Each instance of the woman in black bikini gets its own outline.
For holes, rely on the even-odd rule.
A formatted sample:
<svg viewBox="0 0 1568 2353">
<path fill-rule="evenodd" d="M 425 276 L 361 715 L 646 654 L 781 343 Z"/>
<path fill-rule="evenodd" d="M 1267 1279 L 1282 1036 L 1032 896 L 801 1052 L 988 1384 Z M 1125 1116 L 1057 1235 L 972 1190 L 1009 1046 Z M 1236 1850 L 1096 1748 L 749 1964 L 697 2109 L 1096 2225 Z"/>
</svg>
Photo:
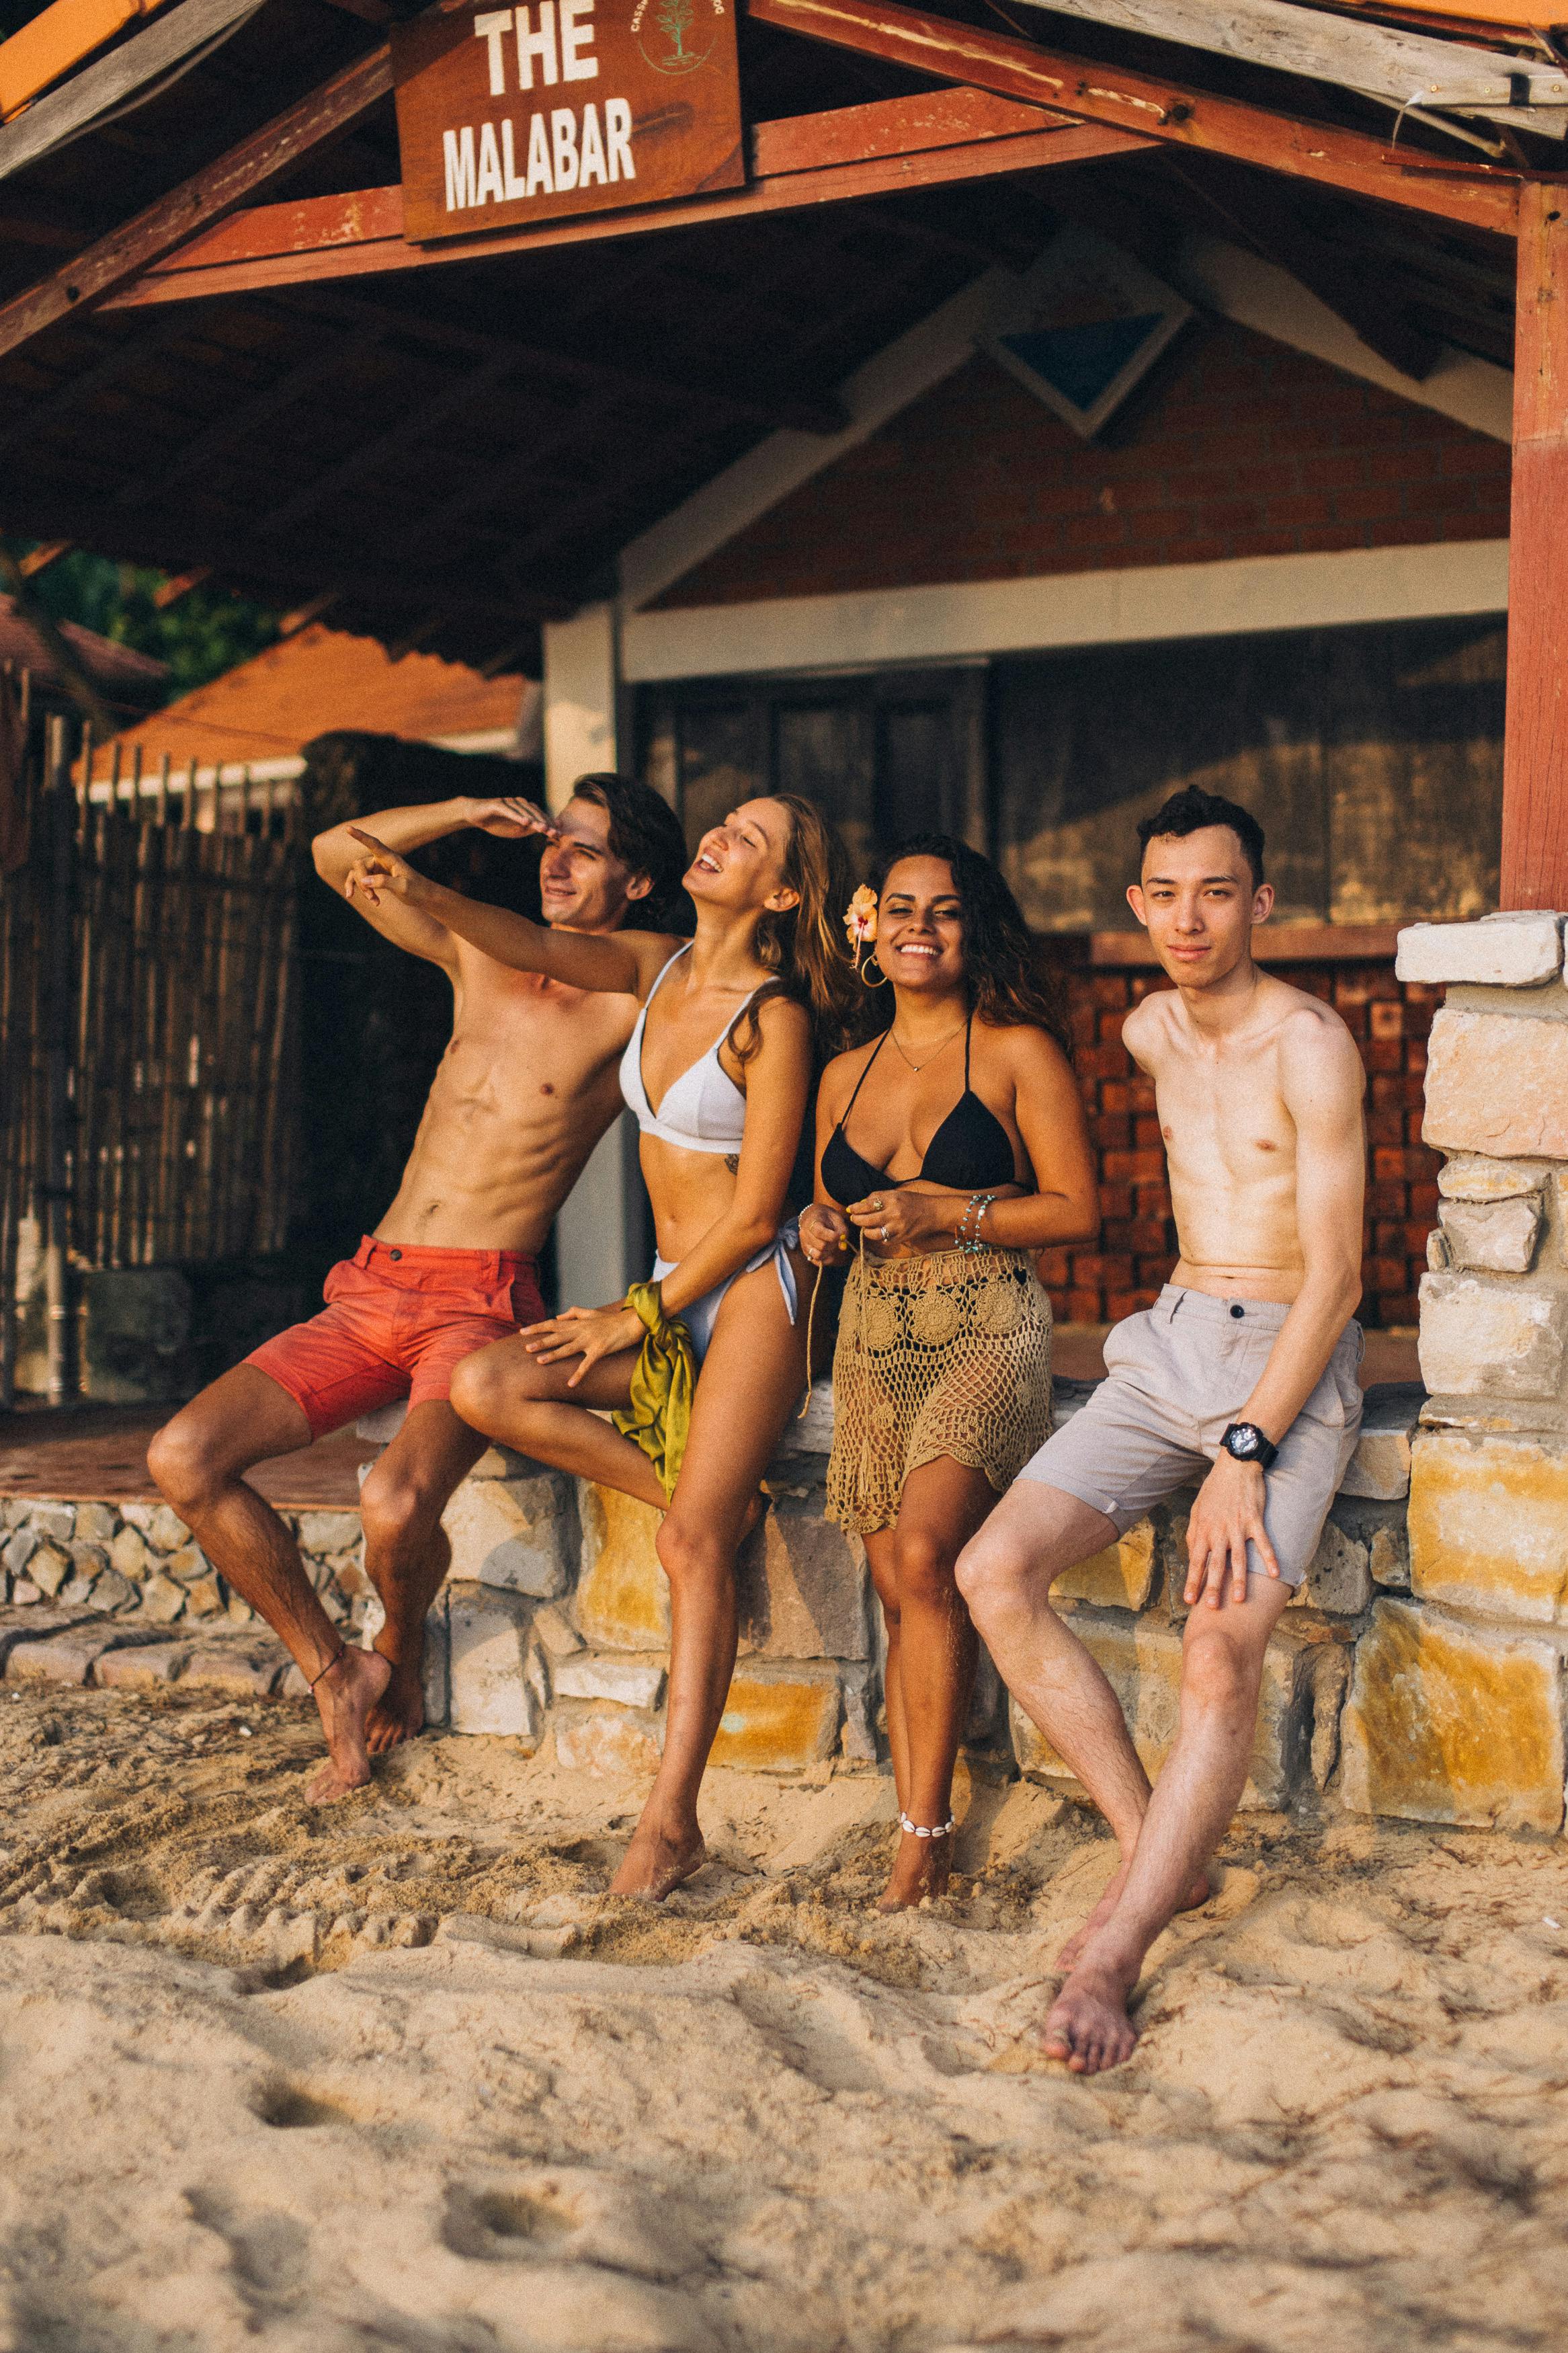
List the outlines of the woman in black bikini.
<svg viewBox="0 0 1568 2353">
<path fill-rule="evenodd" d="M 828 1515 L 863 1536 L 887 1630 L 887 1715 L 903 1835 L 882 1909 L 901 1909 L 945 1888 L 951 1861 L 951 1782 L 974 1666 L 974 1637 L 953 1578 L 956 1556 L 1049 1430 L 1050 1310 L 1032 1261 L 1041 1249 L 1089 1237 L 1099 1226 L 1093 1163 L 1061 1019 L 1015 900 L 991 863 L 951 837 L 930 835 L 907 843 L 877 878 L 873 962 L 889 985 L 891 1020 L 873 1044 L 839 1056 L 826 1070 L 818 1099 L 818 1198 L 800 1219 L 801 1246 L 817 1266 L 851 1262 L 835 1364 L 835 1431 L 828 1484 Z"/>
</svg>

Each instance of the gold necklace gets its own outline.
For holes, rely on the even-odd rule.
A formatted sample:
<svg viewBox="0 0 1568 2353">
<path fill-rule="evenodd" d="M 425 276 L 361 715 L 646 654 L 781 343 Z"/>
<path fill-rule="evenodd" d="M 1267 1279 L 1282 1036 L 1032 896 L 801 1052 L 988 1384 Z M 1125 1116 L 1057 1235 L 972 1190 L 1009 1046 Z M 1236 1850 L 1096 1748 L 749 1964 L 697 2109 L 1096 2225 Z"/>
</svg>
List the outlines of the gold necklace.
<svg viewBox="0 0 1568 2353">
<path fill-rule="evenodd" d="M 932 1051 L 927 1055 L 922 1062 L 914 1062 L 899 1039 L 895 1027 L 890 1027 L 889 1033 L 893 1043 L 909 1068 L 917 1074 L 931 1063 L 968 1025 L 967 1021 L 949 1033 Z"/>
</svg>

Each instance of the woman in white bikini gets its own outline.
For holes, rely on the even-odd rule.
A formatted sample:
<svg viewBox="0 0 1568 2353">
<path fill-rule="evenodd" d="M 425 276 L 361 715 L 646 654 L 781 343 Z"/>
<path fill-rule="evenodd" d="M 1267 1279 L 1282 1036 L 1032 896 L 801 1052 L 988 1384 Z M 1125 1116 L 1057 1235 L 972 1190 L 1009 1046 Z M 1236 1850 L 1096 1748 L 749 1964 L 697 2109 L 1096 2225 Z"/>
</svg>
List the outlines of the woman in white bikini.
<svg viewBox="0 0 1568 2353">
<path fill-rule="evenodd" d="M 479 1431 L 531 1456 L 664 1509 L 657 1545 L 670 1584 L 672 1630 L 666 1735 L 660 1769 L 613 1890 L 658 1901 L 701 1866 L 705 1851 L 696 1812 L 697 1793 L 731 1681 L 737 1647 L 736 1551 L 755 1514 L 759 1483 L 806 1378 L 806 1321 L 797 1312 L 804 1265 L 786 1199 L 813 1076 L 816 1036 L 830 1052 L 841 1042 L 858 990 L 839 937 L 849 876 L 837 838 L 809 802 L 784 795 L 750 800 L 705 835 L 684 881 L 698 913 L 694 940 L 626 930 L 602 936 L 546 928 L 434 886 L 369 838 L 350 885 L 437 905 L 441 920 L 491 957 L 567 988 L 633 995 L 643 1006 L 623 1062 L 622 1089 L 642 1128 L 641 1162 L 654 1212 L 658 1254 L 650 1281 L 606 1307 L 574 1308 L 468 1357 L 453 1378 L 452 1405 Z"/>
</svg>

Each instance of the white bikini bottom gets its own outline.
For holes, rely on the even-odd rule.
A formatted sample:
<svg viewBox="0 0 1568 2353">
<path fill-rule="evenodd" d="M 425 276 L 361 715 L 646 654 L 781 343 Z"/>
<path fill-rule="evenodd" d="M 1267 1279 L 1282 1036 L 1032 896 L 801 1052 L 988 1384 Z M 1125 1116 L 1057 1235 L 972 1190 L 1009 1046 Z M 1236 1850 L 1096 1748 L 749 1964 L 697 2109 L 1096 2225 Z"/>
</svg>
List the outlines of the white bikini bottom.
<svg viewBox="0 0 1568 2353">
<path fill-rule="evenodd" d="M 773 1260 L 792 1325 L 797 1321 L 798 1299 L 795 1270 L 788 1252 L 798 1246 L 798 1222 L 793 1219 L 782 1226 L 773 1240 L 758 1250 L 747 1262 L 710 1292 L 679 1310 L 679 1320 L 687 1326 L 699 1366 L 706 1356 L 719 1309 L 729 1288 L 742 1274 L 752 1272 Z M 674 1271 L 675 1263 L 656 1256 L 651 1280 L 658 1282 Z"/>
</svg>

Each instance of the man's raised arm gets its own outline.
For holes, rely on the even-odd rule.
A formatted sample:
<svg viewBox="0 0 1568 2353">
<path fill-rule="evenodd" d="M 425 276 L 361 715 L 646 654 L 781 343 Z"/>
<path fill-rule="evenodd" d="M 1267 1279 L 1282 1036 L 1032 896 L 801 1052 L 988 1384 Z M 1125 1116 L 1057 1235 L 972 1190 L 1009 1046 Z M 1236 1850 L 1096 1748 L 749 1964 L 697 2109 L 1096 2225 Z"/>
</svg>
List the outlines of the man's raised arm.
<svg viewBox="0 0 1568 2353">
<path fill-rule="evenodd" d="M 360 914 L 394 944 L 435 962 L 449 964 L 455 952 L 452 934 L 432 913 L 390 896 L 348 892 L 349 873 L 363 854 L 363 843 L 355 838 L 355 821 L 350 819 L 316 836 L 310 847 L 318 876 L 340 895 L 347 895 Z M 375 838 L 393 851 L 406 854 L 470 827 L 509 839 L 550 832 L 549 820 L 534 805 L 518 797 L 487 797 L 463 796 L 443 801 L 379 811 L 374 818 Z"/>
</svg>

